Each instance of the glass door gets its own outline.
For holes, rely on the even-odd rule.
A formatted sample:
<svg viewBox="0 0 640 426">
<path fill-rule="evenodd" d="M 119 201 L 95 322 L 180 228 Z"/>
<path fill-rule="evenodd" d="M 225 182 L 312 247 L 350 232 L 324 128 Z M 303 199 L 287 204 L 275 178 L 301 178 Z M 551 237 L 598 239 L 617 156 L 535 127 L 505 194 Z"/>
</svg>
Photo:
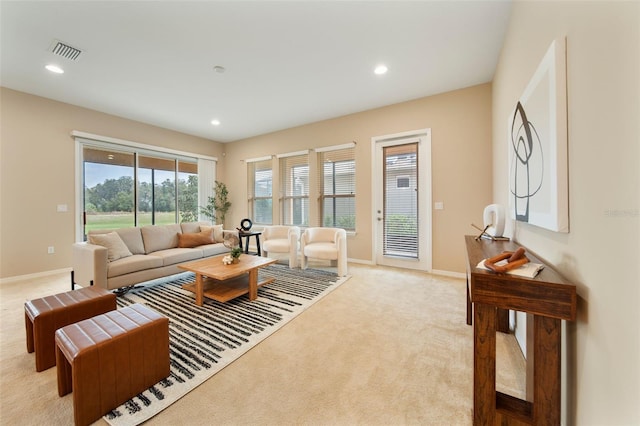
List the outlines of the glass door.
<svg viewBox="0 0 640 426">
<path fill-rule="evenodd" d="M 373 139 L 375 153 L 374 176 L 374 223 L 375 249 L 374 257 L 377 264 L 423 270 L 431 270 L 431 183 L 430 134 L 429 130 L 401 134 L 384 136 Z"/>
</svg>

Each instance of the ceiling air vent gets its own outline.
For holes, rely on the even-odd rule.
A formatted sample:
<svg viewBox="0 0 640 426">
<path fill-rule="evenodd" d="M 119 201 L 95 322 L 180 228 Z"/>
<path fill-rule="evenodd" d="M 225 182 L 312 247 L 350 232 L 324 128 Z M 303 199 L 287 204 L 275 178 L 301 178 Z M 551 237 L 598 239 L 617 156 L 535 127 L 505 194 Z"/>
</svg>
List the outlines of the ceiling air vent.
<svg viewBox="0 0 640 426">
<path fill-rule="evenodd" d="M 57 40 L 54 40 L 51 46 L 50 51 L 56 55 L 61 56 L 67 59 L 74 61 L 78 60 L 79 57 L 82 52 L 81 50 L 64 43 Z"/>
</svg>

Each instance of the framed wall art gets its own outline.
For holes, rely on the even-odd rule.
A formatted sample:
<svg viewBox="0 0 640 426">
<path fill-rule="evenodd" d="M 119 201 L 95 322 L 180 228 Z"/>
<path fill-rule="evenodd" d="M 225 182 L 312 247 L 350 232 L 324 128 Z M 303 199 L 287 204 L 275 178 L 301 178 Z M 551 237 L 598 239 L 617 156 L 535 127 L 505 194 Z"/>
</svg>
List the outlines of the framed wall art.
<svg viewBox="0 0 640 426">
<path fill-rule="evenodd" d="M 508 122 L 509 168 L 509 210 L 513 219 L 558 232 L 569 232 L 568 197 L 567 111 L 566 54 L 566 38 L 561 38 L 553 41 L 541 61 L 510 116 Z"/>
</svg>

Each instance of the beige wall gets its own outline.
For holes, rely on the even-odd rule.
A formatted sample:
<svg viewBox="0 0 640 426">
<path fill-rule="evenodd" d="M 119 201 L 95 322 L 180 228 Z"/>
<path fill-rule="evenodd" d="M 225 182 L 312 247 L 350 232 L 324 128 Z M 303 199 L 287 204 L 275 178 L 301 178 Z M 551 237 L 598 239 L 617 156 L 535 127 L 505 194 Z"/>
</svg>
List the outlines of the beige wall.
<svg viewBox="0 0 640 426">
<path fill-rule="evenodd" d="M 515 1 L 509 28 L 493 84 L 493 120 L 494 200 L 503 204 L 508 204 L 506 120 L 552 40 L 561 36 L 567 36 L 570 234 L 560 234 L 523 224 L 510 227 L 517 240 L 546 259 L 578 285 L 579 299 L 578 322 L 568 325 L 566 348 L 567 376 L 562 384 L 566 389 L 567 423 L 583 425 L 640 424 L 640 362 L 639 303 L 640 179 L 639 174 L 640 146 L 638 139 L 640 127 L 640 2 L 525 2 Z"/>
<path fill-rule="evenodd" d="M 221 158 L 222 144 L 82 108 L 3 88 L 0 93 L 0 145 L 0 181 L 0 277 L 4 278 L 71 267 L 71 245 L 74 240 L 75 224 L 74 141 L 69 132 L 75 130 Z M 69 210 L 65 213 L 58 213 L 55 208 L 59 204 L 66 204 Z M 55 246 L 55 254 L 47 254 L 47 246 Z M 219 165 L 218 174 L 224 174 L 224 165 Z"/>
<path fill-rule="evenodd" d="M 242 218 L 247 217 L 247 183 L 245 159 L 341 144 L 356 141 L 356 198 L 356 235 L 348 239 L 348 258 L 372 262 L 372 220 L 373 216 L 371 170 L 372 155 L 371 138 L 379 136 L 426 128 L 432 129 L 432 200 L 444 202 L 445 210 L 433 210 L 433 270 L 464 272 L 464 256 L 463 235 L 475 232 L 470 223 L 482 224 L 482 210 L 491 201 L 491 84 L 484 84 L 468 88 L 277 132 L 227 144 L 225 161 L 227 169 L 226 180 L 233 204 L 226 226 L 237 226 Z M 274 176 L 274 189 L 278 185 Z"/>
<path fill-rule="evenodd" d="M 221 144 L 3 88 L 1 94 L 1 129 L 2 193 L 0 210 L 1 248 L 0 278 L 4 278 L 71 267 L 70 246 L 74 239 L 74 144 L 69 132 L 74 130 L 218 157 L 218 178 L 227 183 L 233 204 L 225 227 L 234 228 L 247 215 L 246 168 L 244 159 L 357 141 L 357 234 L 349 239 L 349 258 L 368 262 L 372 261 L 371 137 L 425 128 L 432 129 L 432 200 L 444 202 L 445 210 L 433 210 L 433 269 L 457 272 L 464 272 L 463 234 L 473 232 L 470 222 L 481 223 L 482 210 L 491 198 L 491 84 L 484 84 L 469 88 L 316 123 L 229 144 Z M 68 204 L 69 212 L 56 212 L 57 204 Z M 57 248 L 54 255 L 47 254 L 48 245 Z"/>
</svg>

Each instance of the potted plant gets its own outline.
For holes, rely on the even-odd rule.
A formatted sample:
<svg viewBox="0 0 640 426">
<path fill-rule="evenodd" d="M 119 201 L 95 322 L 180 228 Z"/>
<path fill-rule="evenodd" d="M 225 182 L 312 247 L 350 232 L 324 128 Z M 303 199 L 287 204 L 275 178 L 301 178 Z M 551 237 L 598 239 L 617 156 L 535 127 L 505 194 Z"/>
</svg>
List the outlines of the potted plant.
<svg viewBox="0 0 640 426">
<path fill-rule="evenodd" d="M 239 247 L 235 247 L 231 250 L 230 254 L 233 259 L 234 259 L 234 263 L 236 263 L 239 261 L 239 257 L 240 257 L 242 253 L 242 249 Z"/>
<path fill-rule="evenodd" d="M 231 203 L 228 199 L 228 191 L 225 184 L 216 180 L 214 187 L 214 197 L 208 197 L 208 201 L 206 206 L 201 206 L 200 209 L 202 214 L 210 219 L 215 223 L 219 223 L 223 224 L 227 213 L 231 207 Z"/>
</svg>

